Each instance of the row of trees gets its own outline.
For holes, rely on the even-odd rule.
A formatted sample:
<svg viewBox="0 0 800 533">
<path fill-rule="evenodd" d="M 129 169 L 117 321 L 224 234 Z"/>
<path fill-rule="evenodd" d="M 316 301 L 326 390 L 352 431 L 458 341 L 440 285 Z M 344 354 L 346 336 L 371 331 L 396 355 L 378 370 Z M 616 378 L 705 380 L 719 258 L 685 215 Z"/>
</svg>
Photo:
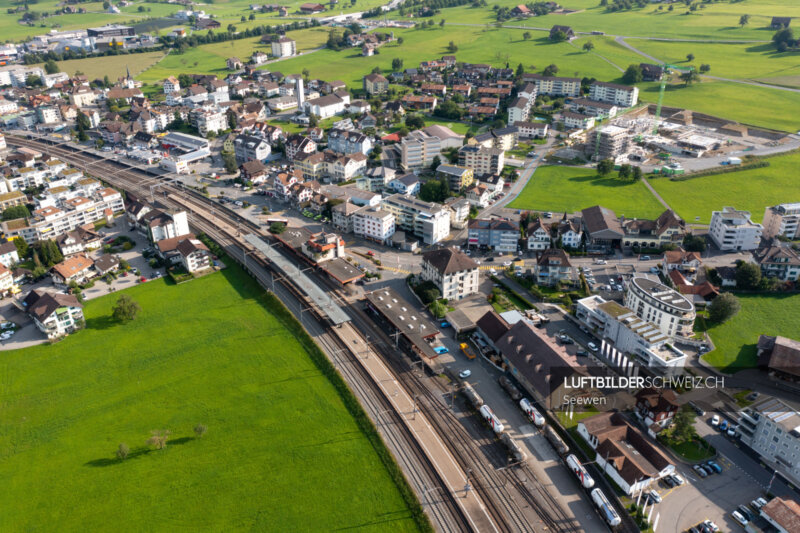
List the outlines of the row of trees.
<svg viewBox="0 0 800 533">
<path fill-rule="evenodd" d="M 629 179 L 635 181 L 641 180 L 643 174 L 641 168 L 641 167 L 628 164 L 624 164 L 619 167 L 618 176 L 621 179 Z M 597 172 L 599 176 L 606 177 L 612 173 L 615 167 L 614 159 L 604 159 L 599 161 L 596 167 Z"/>
</svg>

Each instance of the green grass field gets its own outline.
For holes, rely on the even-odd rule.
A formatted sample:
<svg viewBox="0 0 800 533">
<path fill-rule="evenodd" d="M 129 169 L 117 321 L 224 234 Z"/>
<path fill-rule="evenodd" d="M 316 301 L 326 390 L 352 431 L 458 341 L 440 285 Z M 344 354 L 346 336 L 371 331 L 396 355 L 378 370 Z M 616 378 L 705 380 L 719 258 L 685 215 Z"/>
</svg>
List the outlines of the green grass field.
<svg viewBox="0 0 800 533">
<path fill-rule="evenodd" d="M 142 531 L 146 530 L 263 531 L 328 531 L 347 528 L 370 531 L 414 531 L 418 529 L 398 488 L 334 387 L 297 341 L 258 296 L 260 288 L 236 266 L 177 287 L 157 280 L 125 291 L 143 307 L 137 321 L 121 326 L 109 318 L 116 295 L 91 301 L 85 307 L 88 328 L 56 344 L 3 353 L 0 430 L 0 474 L 5 483 L 0 498 L 0 531 Z M 154 428 L 171 430 L 171 441 L 164 450 L 146 451 L 145 442 Z M 120 442 L 128 443 L 133 453 L 123 463 L 112 458 Z M 199 422 L 208 426 L 207 435 L 195 439 L 192 428 Z"/>
<path fill-rule="evenodd" d="M 508 207 L 518 209 L 544 210 L 571 213 L 597 204 L 613 210 L 619 216 L 624 214 L 626 217 L 655 218 L 665 210 L 641 182 L 632 183 L 619 180 L 614 177 L 599 178 L 593 169 L 575 167 L 553 166 L 538 167 L 533 176 L 520 194 Z"/>
<path fill-rule="evenodd" d="M 724 324 L 711 327 L 708 331 L 716 348 L 704 356 L 704 360 L 716 367 L 728 373 L 755 366 L 757 362 L 757 352 L 756 345 L 760 334 L 781 335 L 793 338 L 797 337 L 798 327 L 797 318 L 800 314 L 800 295 L 766 294 L 747 295 L 737 294 L 742 308 L 737 315 Z"/>
<path fill-rule="evenodd" d="M 164 52 L 159 51 L 110 57 L 94 57 L 90 58 L 57 62 L 60 69 L 70 75 L 74 75 L 78 71 L 82 72 L 91 80 L 102 79 L 107 74 L 110 80 L 115 81 L 118 77 L 125 76 L 126 68 L 130 69 L 131 75 L 135 77 L 140 73 L 152 67 L 164 56 Z"/>
<path fill-rule="evenodd" d="M 684 220 L 692 222 L 699 216 L 699 222 L 710 223 L 711 211 L 720 209 L 724 206 L 733 206 L 739 209 L 751 211 L 754 221 L 761 221 L 766 207 L 782 203 L 800 200 L 800 185 L 796 178 L 797 169 L 800 168 L 800 152 L 796 151 L 788 154 L 769 158 L 770 166 L 767 167 L 696 178 L 683 181 L 671 181 L 666 178 L 649 179 L 651 185 L 662 197 Z"/>
</svg>

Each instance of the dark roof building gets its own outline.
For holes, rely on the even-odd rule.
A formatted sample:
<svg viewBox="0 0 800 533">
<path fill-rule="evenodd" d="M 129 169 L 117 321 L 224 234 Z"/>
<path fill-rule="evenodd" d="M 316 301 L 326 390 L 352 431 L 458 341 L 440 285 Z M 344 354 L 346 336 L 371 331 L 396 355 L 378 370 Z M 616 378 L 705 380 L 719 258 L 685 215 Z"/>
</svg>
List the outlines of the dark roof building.
<svg viewBox="0 0 800 533">
<path fill-rule="evenodd" d="M 800 341 L 795 340 L 780 336 L 760 335 L 757 345 L 758 361 L 760 367 L 794 378 L 800 377 Z"/>
</svg>

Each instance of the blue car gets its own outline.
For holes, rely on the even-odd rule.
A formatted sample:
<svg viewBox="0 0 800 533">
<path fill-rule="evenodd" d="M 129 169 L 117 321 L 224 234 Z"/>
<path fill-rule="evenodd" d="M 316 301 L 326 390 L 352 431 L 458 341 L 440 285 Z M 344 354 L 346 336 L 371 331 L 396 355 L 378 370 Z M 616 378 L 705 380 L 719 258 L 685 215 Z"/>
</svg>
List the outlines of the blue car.
<svg viewBox="0 0 800 533">
<path fill-rule="evenodd" d="M 440 324 L 441 329 L 442 328 L 446 328 L 450 327 L 450 323 L 446 321 L 442 321 Z"/>
<path fill-rule="evenodd" d="M 449 352 L 448 348 L 447 348 L 443 346 L 438 346 L 440 347 L 435 347 L 434 350 L 437 354 L 444 354 Z"/>
<path fill-rule="evenodd" d="M 709 461 L 706 463 L 708 467 L 712 468 L 716 473 L 721 473 L 722 469 L 719 464 L 714 461 Z"/>
<path fill-rule="evenodd" d="M 720 431 L 726 431 L 728 427 L 728 422 L 727 420 L 723 420 L 720 424 L 719 427 Z"/>
</svg>

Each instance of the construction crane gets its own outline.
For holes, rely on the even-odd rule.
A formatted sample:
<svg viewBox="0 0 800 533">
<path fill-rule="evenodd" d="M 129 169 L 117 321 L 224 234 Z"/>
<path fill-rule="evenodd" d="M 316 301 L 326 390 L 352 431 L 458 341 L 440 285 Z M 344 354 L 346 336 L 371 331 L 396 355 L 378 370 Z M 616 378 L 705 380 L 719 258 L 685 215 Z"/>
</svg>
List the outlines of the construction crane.
<svg viewBox="0 0 800 533">
<path fill-rule="evenodd" d="M 663 66 L 663 71 L 661 79 L 659 94 L 657 102 L 656 112 L 654 117 L 652 133 L 654 135 L 658 134 L 658 129 L 664 95 L 668 72 L 670 68 L 685 72 L 689 72 L 694 70 L 694 66 L 682 67 L 665 63 Z"/>
</svg>

